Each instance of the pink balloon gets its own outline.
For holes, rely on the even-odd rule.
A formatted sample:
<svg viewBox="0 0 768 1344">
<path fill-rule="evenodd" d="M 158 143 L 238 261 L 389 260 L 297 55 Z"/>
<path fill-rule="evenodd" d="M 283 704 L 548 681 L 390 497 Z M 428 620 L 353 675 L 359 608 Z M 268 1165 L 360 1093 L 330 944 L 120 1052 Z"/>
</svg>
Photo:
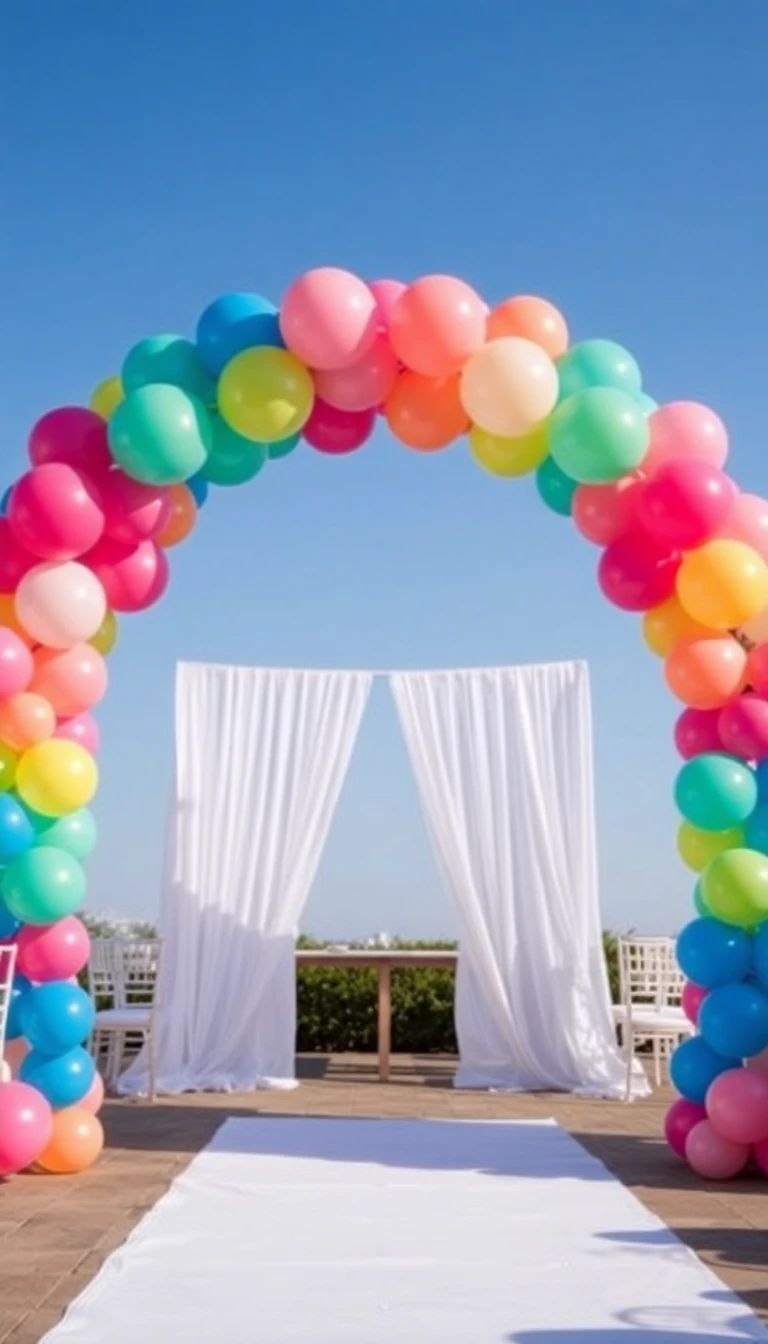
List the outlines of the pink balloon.
<svg viewBox="0 0 768 1344">
<path fill-rule="evenodd" d="M 328 405 L 316 396 L 310 417 L 302 432 L 307 443 L 319 451 L 332 455 L 346 454 L 361 447 L 369 437 L 375 423 L 375 412 L 371 410 L 355 412 L 344 412 Z"/>
<path fill-rule="evenodd" d="M 480 351 L 485 344 L 488 308 L 472 287 L 458 277 L 437 274 L 421 277 L 406 288 L 397 301 L 391 314 L 389 332 L 391 343 L 397 357 L 408 369 L 428 377 L 449 377 L 460 372 L 469 359 Z"/>
<path fill-rule="evenodd" d="M 600 546 L 608 546 L 624 534 L 637 528 L 637 508 L 643 485 L 641 477 L 635 474 L 629 474 L 610 484 L 598 485 L 581 485 L 576 489 L 572 503 L 572 514 L 575 525 L 584 537 Z"/>
<path fill-rule="evenodd" d="M 96 544 L 104 529 L 104 516 L 96 490 L 88 478 L 66 463 L 50 462 L 34 468 L 21 477 L 14 487 L 8 509 L 8 519 L 15 537 L 23 547 L 43 560 L 62 562 L 75 559 Z"/>
<path fill-rule="evenodd" d="M 345 369 L 333 371 L 317 371 L 314 378 L 317 395 L 330 406 L 342 411 L 359 412 L 378 407 L 386 400 L 395 384 L 400 366 L 386 335 L 379 333 L 371 347 L 359 361 Z"/>
<path fill-rule="evenodd" d="M 32 677 L 34 666 L 31 650 L 11 628 L 0 626 L 0 699 L 6 699 L 27 690 Z"/>
<path fill-rule="evenodd" d="M 0 1176 L 6 1176 L 20 1171 L 34 1163 L 50 1142 L 53 1132 L 53 1115 L 50 1105 L 40 1092 L 19 1080 L 0 1084 Z"/>
<path fill-rule="evenodd" d="M 702 460 L 717 468 L 724 467 L 728 452 L 728 441 L 726 429 L 719 417 L 709 408 L 698 403 L 681 401 L 662 405 L 648 417 L 650 438 L 648 450 L 642 464 L 643 473 L 648 477 L 664 464 L 680 458 Z"/>
<path fill-rule="evenodd" d="M 755 1164 L 761 1173 L 768 1177 L 768 1140 L 764 1140 L 756 1144 L 752 1151 L 752 1157 Z"/>
<path fill-rule="evenodd" d="M 21 579 L 34 567 L 39 564 L 39 559 L 21 546 L 13 533 L 7 517 L 0 517 L 0 593 L 5 594 L 15 593 Z"/>
<path fill-rule="evenodd" d="M 681 1001 L 681 1005 L 686 1017 L 693 1025 L 697 1025 L 700 1008 L 709 991 L 689 981 L 684 985 Z"/>
<path fill-rule="evenodd" d="M 718 720 L 719 735 L 725 751 L 748 761 L 759 761 L 768 755 L 768 700 L 757 694 L 746 692 L 725 706 L 720 712 Z"/>
<path fill-rule="evenodd" d="M 85 927 L 77 917 L 70 915 L 50 925 L 41 926 L 23 925 L 17 936 L 17 970 L 33 982 L 42 983 L 57 980 L 65 980 L 78 975 L 88 963 L 90 952 L 90 938 Z"/>
<path fill-rule="evenodd" d="M 118 469 L 110 472 L 105 479 L 102 491 L 105 516 L 104 536 L 131 545 L 156 538 L 163 530 L 171 515 L 173 504 L 173 496 L 167 487 L 147 485 L 135 480 Z"/>
<path fill-rule="evenodd" d="M 94 638 L 106 615 L 106 601 L 103 587 L 84 561 L 38 562 L 19 582 L 15 596 L 15 615 L 27 634 L 36 642 L 51 648 L 63 649 Z"/>
<path fill-rule="evenodd" d="M 392 311 L 397 300 L 407 287 L 403 282 L 391 279 L 382 279 L 371 282 L 369 286 L 377 305 L 380 331 L 388 331 Z"/>
<path fill-rule="evenodd" d="M 100 653 L 88 643 L 79 643 L 68 649 L 39 648 L 34 655 L 35 668 L 30 690 L 40 695 L 50 703 L 58 717 L 68 719 L 89 710 L 105 696 L 108 682 L 106 662 Z"/>
<path fill-rule="evenodd" d="M 732 512 L 737 496 L 736 486 L 728 476 L 708 462 L 695 458 L 671 460 L 660 465 L 645 485 L 638 502 L 639 525 L 659 544 L 670 548 L 693 549 L 715 537 Z"/>
<path fill-rule="evenodd" d="M 666 1140 L 669 1146 L 677 1156 L 684 1158 L 686 1141 L 689 1134 L 695 1125 L 706 1119 L 706 1111 L 704 1107 L 685 1099 L 680 1098 L 669 1107 L 664 1120 L 664 1131 Z"/>
<path fill-rule="evenodd" d="M 166 590 L 169 579 L 169 565 L 164 551 L 151 540 L 131 545 L 103 537 L 94 549 L 83 558 L 103 586 L 109 607 L 116 612 L 133 612 L 146 609 L 158 601 Z"/>
<path fill-rule="evenodd" d="M 55 738 L 64 739 L 75 742 L 80 745 L 92 755 L 97 755 L 100 745 L 100 733 L 98 725 L 88 712 L 83 712 L 60 720 L 53 734 Z"/>
<path fill-rule="evenodd" d="M 750 1154 L 749 1146 L 723 1138 L 714 1128 L 709 1120 L 702 1120 L 692 1128 L 687 1138 L 685 1149 L 685 1155 L 689 1164 L 696 1173 L 706 1179 L 717 1180 L 728 1180 L 739 1174 L 747 1164 Z"/>
<path fill-rule="evenodd" d="M 87 1094 L 77 1103 L 80 1108 L 85 1110 L 93 1115 L 97 1115 L 103 1105 L 105 1097 L 105 1091 L 103 1079 L 97 1071 L 94 1075 L 93 1081 Z"/>
<path fill-rule="evenodd" d="M 108 444 L 106 422 L 96 412 L 84 407 L 68 406 L 55 409 L 47 413 L 36 423 L 31 432 L 28 445 L 30 461 L 36 466 L 51 462 L 65 463 L 99 477 L 110 469 L 112 459 Z"/>
<path fill-rule="evenodd" d="M 717 709 L 705 709 L 687 708 L 679 716 L 676 722 L 674 732 L 675 745 L 680 755 L 687 760 L 704 753 L 722 752 L 723 746 L 719 731 L 719 719 L 721 711 Z"/>
<path fill-rule="evenodd" d="M 754 549 L 768 562 L 768 501 L 761 497 L 749 494 L 738 495 L 731 512 L 720 532 L 720 537 L 742 541 Z"/>
<path fill-rule="evenodd" d="M 768 1137 L 768 1077 L 759 1072 L 742 1068 L 736 1068 L 720 1074 L 709 1087 L 706 1098 L 706 1108 L 709 1119 L 719 1135 L 733 1143 L 746 1144 L 756 1143 Z"/>
<path fill-rule="evenodd" d="M 661 546 L 643 532 L 637 531 L 625 534 L 610 544 L 601 557 L 598 569 L 598 581 L 603 593 L 613 604 L 626 611 L 647 611 L 665 601 L 674 593 L 676 576 L 681 560 L 680 555 Z"/>
<path fill-rule="evenodd" d="M 757 1054 L 752 1056 L 745 1060 L 744 1066 L 747 1070 L 760 1073 L 768 1077 L 768 1047 Z"/>
<path fill-rule="evenodd" d="M 323 370 L 344 369 L 359 361 L 372 346 L 376 337 L 379 319 L 376 301 L 369 287 L 357 275 L 331 266 L 307 271 L 290 286 L 284 297 L 279 318 L 281 333 L 289 350 L 312 369 Z"/>
<path fill-rule="evenodd" d="M 32 1047 L 24 1037 L 18 1037 L 11 1041 L 6 1041 L 4 1049 L 4 1060 L 11 1072 L 12 1078 L 17 1078 L 23 1062 Z"/>
</svg>

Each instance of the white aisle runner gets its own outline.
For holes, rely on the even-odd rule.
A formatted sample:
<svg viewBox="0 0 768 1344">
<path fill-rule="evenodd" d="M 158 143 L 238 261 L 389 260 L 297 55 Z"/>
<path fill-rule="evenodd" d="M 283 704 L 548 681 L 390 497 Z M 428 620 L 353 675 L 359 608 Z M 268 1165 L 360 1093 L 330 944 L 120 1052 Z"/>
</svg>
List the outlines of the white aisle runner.
<svg viewBox="0 0 768 1344">
<path fill-rule="evenodd" d="M 760 1322 L 601 1165 L 553 1123 L 266 1118 L 229 1121 L 119 1250 L 45 1341 L 54 1344 L 297 1344 L 588 1344 L 768 1340 Z"/>
</svg>

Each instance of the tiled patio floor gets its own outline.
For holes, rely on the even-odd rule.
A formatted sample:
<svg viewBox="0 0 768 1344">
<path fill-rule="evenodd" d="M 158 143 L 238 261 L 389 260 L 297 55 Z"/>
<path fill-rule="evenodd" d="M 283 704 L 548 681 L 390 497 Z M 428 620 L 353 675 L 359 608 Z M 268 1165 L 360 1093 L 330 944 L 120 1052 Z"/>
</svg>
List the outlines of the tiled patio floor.
<svg viewBox="0 0 768 1344">
<path fill-rule="evenodd" d="M 156 1201 L 227 1116 L 262 1114 L 388 1116 L 477 1119 L 553 1117 L 591 1150 L 768 1323 L 768 1182 L 747 1181 L 704 1187 L 671 1158 L 659 1137 L 667 1095 L 631 1106 L 548 1095 L 515 1097 L 452 1091 L 452 1061 L 398 1059 L 390 1086 L 378 1085 L 374 1059 L 345 1056 L 301 1061 L 302 1086 L 297 1091 L 239 1096 L 199 1095 L 163 1100 L 154 1105 L 110 1102 L 103 1113 L 109 1147 L 97 1167 L 80 1178 L 18 1177 L 0 1188 L 0 1341 L 4 1344 L 36 1344 L 97 1271 L 101 1263 Z"/>
</svg>

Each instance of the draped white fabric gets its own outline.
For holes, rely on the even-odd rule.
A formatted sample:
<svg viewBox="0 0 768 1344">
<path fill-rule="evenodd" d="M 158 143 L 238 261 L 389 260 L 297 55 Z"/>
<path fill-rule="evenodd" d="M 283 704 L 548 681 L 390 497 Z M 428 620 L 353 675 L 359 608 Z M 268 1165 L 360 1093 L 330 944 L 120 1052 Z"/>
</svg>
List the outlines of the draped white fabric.
<svg viewBox="0 0 768 1344">
<path fill-rule="evenodd" d="M 158 1001 L 157 1045 L 158 1090 L 171 1093 L 187 1090 L 244 1090 L 295 1085 L 295 940 L 298 922 L 318 866 L 370 690 L 370 673 L 298 671 L 184 664 L 178 668 L 176 695 L 176 794 L 169 836 L 169 862 L 160 915 L 165 952 Z M 139 1093 L 147 1089 L 147 1061 L 141 1058 L 122 1080 L 121 1091 Z"/>
<path fill-rule="evenodd" d="M 461 1061 L 456 1086 L 522 1090 L 553 1089 L 605 1096 L 622 1096 L 626 1071 L 616 1045 L 602 948 L 597 888 L 589 671 L 583 662 L 543 666 L 391 675 L 391 684 L 437 859 L 459 923 L 461 952 L 456 994 L 456 1022 Z M 647 1090 L 641 1073 L 635 1082 L 638 1093 Z"/>
</svg>

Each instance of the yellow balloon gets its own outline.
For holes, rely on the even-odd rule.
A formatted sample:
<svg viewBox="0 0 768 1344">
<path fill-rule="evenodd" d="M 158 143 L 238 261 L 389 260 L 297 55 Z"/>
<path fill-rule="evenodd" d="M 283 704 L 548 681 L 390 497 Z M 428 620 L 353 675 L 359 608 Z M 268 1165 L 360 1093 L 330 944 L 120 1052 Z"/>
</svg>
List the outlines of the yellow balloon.
<svg viewBox="0 0 768 1344">
<path fill-rule="evenodd" d="M 685 636 L 697 636 L 712 635 L 712 630 L 702 626 L 692 618 L 681 604 L 677 595 L 673 594 L 669 599 L 646 613 L 642 622 L 642 630 L 643 638 L 648 648 L 659 657 L 666 658 L 674 645 Z"/>
<path fill-rule="evenodd" d="M 721 832 L 706 831 L 694 826 L 688 822 L 683 822 L 679 827 L 677 839 L 678 852 L 684 863 L 695 872 L 702 872 L 717 855 L 729 849 L 745 847 L 746 842 L 743 828 L 737 827 Z"/>
<path fill-rule="evenodd" d="M 97 385 L 90 397 L 89 406 L 106 420 L 110 418 L 117 407 L 123 400 L 125 395 L 120 375 L 114 375 L 105 379 Z"/>
<path fill-rule="evenodd" d="M 103 656 L 107 656 L 113 649 L 117 641 L 119 629 L 117 619 L 112 611 L 108 609 L 98 631 L 88 642 L 93 647 Z"/>
<path fill-rule="evenodd" d="M 222 372 L 218 387 L 218 402 L 221 415 L 232 430 L 246 438 L 263 443 L 279 442 L 296 434 L 304 427 L 311 413 L 314 399 L 314 384 L 308 369 L 290 352 L 274 347 L 263 346 L 244 350 L 228 363 Z"/>
<path fill-rule="evenodd" d="M 80 745 L 65 739 L 52 738 L 32 746 L 24 752 L 19 761 L 16 773 L 16 789 L 23 802 L 40 815 L 55 818 L 60 817 L 87 805 L 92 800 L 98 785 L 98 769 L 92 756 Z"/>
<path fill-rule="evenodd" d="M 548 454 L 547 433 L 548 420 L 537 425 L 528 433 L 519 437 L 503 437 L 489 433 L 475 424 L 472 428 L 469 437 L 470 450 L 476 462 L 493 475 L 501 477 L 518 477 L 534 471 Z"/>
<path fill-rule="evenodd" d="M 752 547 L 738 541 L 717 539 L 685 554 L 677 576 L 677 593 L 683 607 L 694 620 L 713 629 L 726 630 L 741 626 L 752 619 L 768 605 L 768 565 Z"/>
</svg>

